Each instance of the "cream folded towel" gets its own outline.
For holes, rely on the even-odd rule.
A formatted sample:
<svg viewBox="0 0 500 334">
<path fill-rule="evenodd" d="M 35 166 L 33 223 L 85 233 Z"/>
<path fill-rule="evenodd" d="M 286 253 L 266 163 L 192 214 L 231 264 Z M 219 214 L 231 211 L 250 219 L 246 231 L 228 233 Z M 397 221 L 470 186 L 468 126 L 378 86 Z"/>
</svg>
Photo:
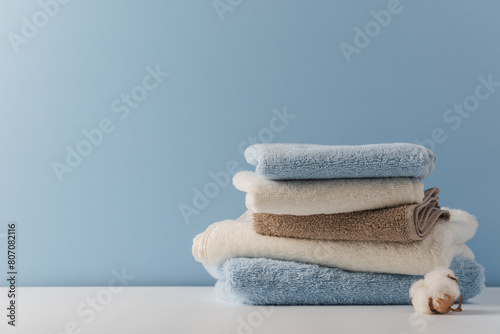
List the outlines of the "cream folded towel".
<svg viewBox="0 0 500 334">
<path fill-rule="evenodd" d="M 451 218 L 449 222 L 439 223 L 424 240 L 407 243 L 375 242 L 369 241 L 333 241 L 313 240 L 278 237 L 260 235 L 253 231 L 251 216 L 248 212 L 236 220 L 227 220 L 212 224 L 207 230 L 194 238 L 192 250 L 196 260 L 207 265 L 219 265 L 229 258 L 244 257 L 295 261 L 339 268 L 354 271 L 376 272 L 415 275 L 422 275 L 437 266 L 449 267 L 454 256 L 474 257 L 473 253 L 464 243 L 475 235 L 478 224 L 474 216 L 461 210 L 442 208 L 450 211 Z"/>
<path fill-rule="evenodd" d="M 329 214 L 377 209 L 408 204 L 421 204 L 424 196 L 423 184 L 419 179 L 406 177 L 388 178 L 344 179 L 310 180 L 297 180 L 281 181 L 267 179 L 260 175 L 249 171 L 243 171 L 236 174 L 233 179 L 233 183 L 236 188 L 247 193 L 246 198 L 246 205 L 249 210 L 256 213 L 264 213 L 298 215 Z"/>
</svg>

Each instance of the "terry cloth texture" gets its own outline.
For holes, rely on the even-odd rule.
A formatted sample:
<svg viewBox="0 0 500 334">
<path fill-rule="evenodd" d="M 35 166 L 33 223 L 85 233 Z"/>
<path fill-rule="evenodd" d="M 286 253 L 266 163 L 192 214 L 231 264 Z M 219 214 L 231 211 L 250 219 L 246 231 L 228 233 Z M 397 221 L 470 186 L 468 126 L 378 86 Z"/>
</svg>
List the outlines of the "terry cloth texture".
<svg viewBox="0 0 500 334">
<path fill-rule="evenodd" d="M 263 213 L 300 215 L 329 214 L 377 209 L 408 204 L 417 204 L 422 203 L 424 195 L 423 184 L 419 179 L 406 177 L 394 178 L 354 179 L 308 180 L 281 181 L 271 180 L 250 171 L 243 171 L 236 174 L 233 178 L 234 187 L 246 193 L 246 205 L 249 210 L 255 213 L 265 212 Z"/>
<path fill-rule="evenodd" d="M 410 177 L 425 178 L 433 171 L 438 156 L 423 146 L 409 143 L 394 143 L 392 144 L 379 144 L 355 146 L 337 146 L 298 144 L 256 144 L 248 147 L 245 151 L 245 157 L 248 163 L 256 166 L 256 172 L 270 179 L 319 179 L 344 178 Z"/>
<path fill-rule="evenodd" d="M 253 230 L 259 234 L 272 236 L 324 240 L 343 240 L 409 242 L 422 239 L 427 236 L 437 223 L 449 220 L 450 216 L 449 212 L 440 208 L 437 195 L 439 192 L 439 188 L 432 188 L 425 191 L 423 203 L 419 204 L 405 205 L 382 209 L 333 214 L 303 215 L 280 215 L 265 213 L 253 213 Z"/>
<path fill-rule="evenodd" d="M 442 208 L 450 212 L 451 218 L 449 222 L 444 222 L 437 225 L 426 238 L 421 241 L 406 243 L 359 241 L 328 241 L 277 237 L 260 235 L 253 230 L 251 218 L 245 215 L 236 220 L 227 220 L 210 225 L 206 231 L 196 236 L 193 241 L 192 253 L 196 260 L 205 264 L 218 266 L 230 258 L 237 257 L 267 258 L 316 264 L 354 271 L 361 271 L 391 273 L 414 275 L 422 275 L 437 266 L 449 266 L 454 256 L 473 257 L 473 253 L 464 243 L 474 236 L 478 224 L 475 217 L 461 210 Z"/>
<path fill-rule="evenodd" d="M 422 278 L 422 276 L 353 272 L 340 269 L 288 261 L 283 261 L 261 258 L 231 258 L 218 267 L 207 268 L 212 275 L 217 278 L 216 289 L 217 294 L 226 301 L 255 305 L 364 305 L 410 304 L 409 290 L 412 283 Z M 473 259 L 461 257 L 454 257 L 450 267 L 456 275 L 461 293 L 465 301 L 479 294 L 484 287 L 484 268 Z"/>
</svg>

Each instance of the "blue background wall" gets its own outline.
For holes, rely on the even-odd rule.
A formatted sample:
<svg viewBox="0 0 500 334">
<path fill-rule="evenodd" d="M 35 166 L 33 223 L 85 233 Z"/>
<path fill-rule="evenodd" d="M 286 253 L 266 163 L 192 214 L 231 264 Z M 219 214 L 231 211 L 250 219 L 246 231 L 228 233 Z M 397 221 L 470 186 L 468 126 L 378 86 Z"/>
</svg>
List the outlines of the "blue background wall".
<svg viewBox="0 0 500 334">
<path fill-rule="evenodd" d="M 0 6 L 0 57 L 0 186 L 0 248 L 4 248 L 7 222 L 16 221 L 19 226 L 19 284 L 27 286 L 49 286 L 106 285 L 114 268 L 135 276 L 132 285 L 208 285 L 214 282 L 191 257 L 191 239 L 215 221 L 236 217 L 244 210 L 244 194 L 227 185 L 209 203 L 186 221 L 179 210 L 181 203 L 191 207 L 195 189 L 202 190 L 211 180 L 209 173 L 224 170 L 228 162 L 235 161 L 242 169 L 249 169 L 238 149 L 247 145 L 249 136 L 270 140 L 269 125 L 274 109 L 295 115 L 283 129 L 272 133 L 272 142 L 299 142 L 325 144 L 356 144 L 422 141 L 437 133 L 439 142 L 434 149 L 440 158 L 435 171 L 425 182 L 426 187 L 439 186 L 442 205 L 464 209 L 476 215 L 481 225 L 470 245 L 487 271 L 487 285 L 500 286 L 498 205 L 499 127 L 500 86 L 479 103 L 476 110 L 465 116 L 445 111 L 474 94 L 480 75 L 500 82 L 499 3 L 490 1 L 459 1 L 401 0 L 398 11 L 380 32 L 373 29 L 369 44 L 351 55 L 349 63 L 340 48 L 342 41 L 354 46 L 355 29 L 375 20 L 370 11 L 379 11 L 392 5 L 387 0 L 343 1 L 242 1 L 219 15 L 211 1 L 72 1 L 62 6 L 36 34 L 13 47 L 13 33 L 22 36 L 23 16 L 33 23 L 33 15 L 44 24 L 37 1 L 1 1 Z M 72 172 L 64 173 L 61 183 L 52 167 L 53 162 L 65 163 L 67 145 L 74 149 L 85 138 L 81 131 L 95 129 L 103 119 L 110 119 L 113 129 Z M 148 67 L 155 68 L 169 73 L 125 119 L 124 103 L 111 107 L 113 101 L 142 83 Z"/>
</svg>

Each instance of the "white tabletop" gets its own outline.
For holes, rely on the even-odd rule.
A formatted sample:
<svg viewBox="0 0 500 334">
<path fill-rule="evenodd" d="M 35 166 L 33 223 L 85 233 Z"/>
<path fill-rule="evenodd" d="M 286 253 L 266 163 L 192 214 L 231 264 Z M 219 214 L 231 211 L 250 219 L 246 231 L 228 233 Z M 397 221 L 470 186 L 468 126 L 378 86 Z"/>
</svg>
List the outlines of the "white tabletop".
<svg viewBox="0 0 500 334">
<path fill-rule="evenodd" d="M 463 307 L 464 312 L 426 316 L 416 315 L 411 306 L 329 306 L 257 307 L 226 303 L 217 299 L 212 287 L 134 287 L 116 288 L 112 291 L 106 287 L 92 287 L 58 288 L 18 288 L 17 313 L 17 325 L 14 329 L 6 324 L 7 288 L 0 288 L 1 318 L 0 333 L 56 334 L 65 333 L 119 334 L 158 333 L 242 334 L 285 333 L 385 333 L 433 333 L 500 334 L 500 288 L 489 288 Z"/>
</svg>

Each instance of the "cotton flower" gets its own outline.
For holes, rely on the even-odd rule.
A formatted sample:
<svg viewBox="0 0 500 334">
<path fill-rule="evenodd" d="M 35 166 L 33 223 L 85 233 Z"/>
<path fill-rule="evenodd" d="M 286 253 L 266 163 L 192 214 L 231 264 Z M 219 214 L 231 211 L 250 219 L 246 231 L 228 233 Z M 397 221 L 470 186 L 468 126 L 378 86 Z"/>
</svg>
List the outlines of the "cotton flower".
<svg viewBox="0 0 500 334">
<path fill-rule="evenodd" d="M 438 267 L 424 275 L 424 279 L 414 282 L 409 291 L 412 303 L 416 312 L 427 314 L 444 314 L 453 311 L 461 311 L 462 296 L 459 289 L 457 279 L 452 271 L 446 268 Z M 452 307 L 458 297 L 460 297 L 459 306 L 454 309 Z"/>
</svg>

